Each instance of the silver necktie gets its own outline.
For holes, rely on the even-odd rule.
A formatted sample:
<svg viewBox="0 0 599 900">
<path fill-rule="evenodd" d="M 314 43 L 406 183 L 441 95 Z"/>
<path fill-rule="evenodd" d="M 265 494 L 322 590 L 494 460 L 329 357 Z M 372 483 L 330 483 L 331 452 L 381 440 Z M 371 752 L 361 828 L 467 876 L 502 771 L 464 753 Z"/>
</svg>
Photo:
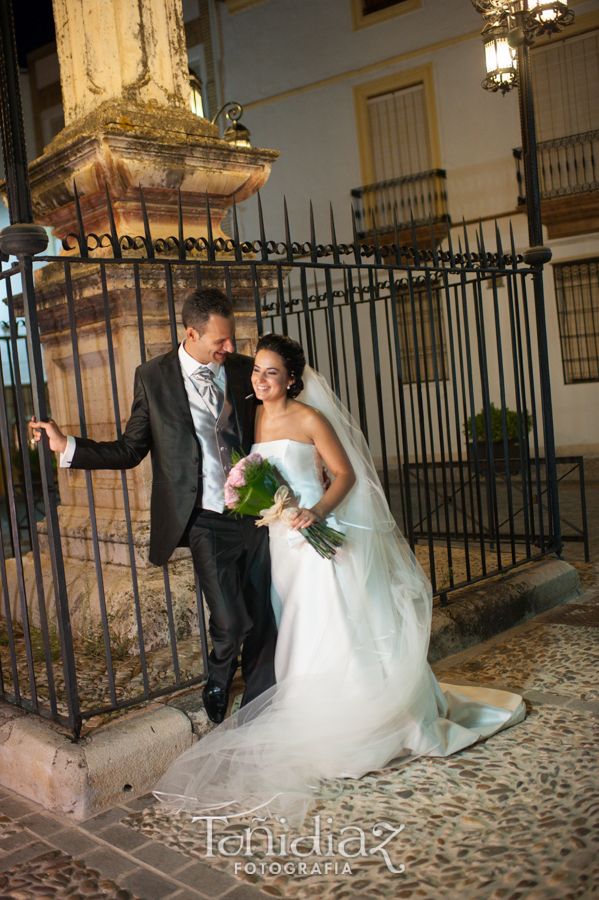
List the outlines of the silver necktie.
<svg viewBox="0 0 599 900">
<path fill-rule="evenodd" d="M 201 367 L 194 372 L 191 377 L 200 395 L 208 408 L 216 419 L 219 417 L 223 397 L 222 393 L 215 381 L 213 372 L 209 369 L 205 367 Z"/>
</svg>

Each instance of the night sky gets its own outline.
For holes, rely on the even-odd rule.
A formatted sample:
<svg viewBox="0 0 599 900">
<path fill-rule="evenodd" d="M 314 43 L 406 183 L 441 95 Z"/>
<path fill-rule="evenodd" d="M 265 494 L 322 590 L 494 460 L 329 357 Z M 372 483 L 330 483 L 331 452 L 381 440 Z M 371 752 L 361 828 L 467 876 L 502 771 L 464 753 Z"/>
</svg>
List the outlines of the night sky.
<svg viewBox="0 0 599 900">
<path fill-rule="evenodd" d="M 55 40 L 55 33 L 51 0 L 13 0 L 13 8 L 16 36 L 19 67 L 26 68 L 26 58 L 28 53 Z"/>
</svg>

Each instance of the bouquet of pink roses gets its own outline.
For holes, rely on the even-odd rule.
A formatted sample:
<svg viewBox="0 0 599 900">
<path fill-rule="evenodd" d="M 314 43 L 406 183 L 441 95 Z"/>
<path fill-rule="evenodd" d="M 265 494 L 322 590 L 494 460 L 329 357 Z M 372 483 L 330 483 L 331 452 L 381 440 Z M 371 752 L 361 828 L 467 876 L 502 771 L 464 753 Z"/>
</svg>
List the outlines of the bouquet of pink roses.
<svg viewBox="0 0 599 900">
<path fill-rule="evenodd" d="M 279 483 L 276 471 L 272 464 L 258 453 L 253 453 L 248 456 L 238 459 L 234 458 L 235 464 L 231 470 L 224 487 L 226 506 L 241 515 L 260 516 L 257 526 L 265 526 L 279 517 L 289 526 L 297 508 L 290 505 L 291 499 L 288 487 Z M 300 530 L 301 534 L 322 557 L 330 560 L 344 540 L 344 534 L 323 523 L 316 523 Z"/>
</svg>

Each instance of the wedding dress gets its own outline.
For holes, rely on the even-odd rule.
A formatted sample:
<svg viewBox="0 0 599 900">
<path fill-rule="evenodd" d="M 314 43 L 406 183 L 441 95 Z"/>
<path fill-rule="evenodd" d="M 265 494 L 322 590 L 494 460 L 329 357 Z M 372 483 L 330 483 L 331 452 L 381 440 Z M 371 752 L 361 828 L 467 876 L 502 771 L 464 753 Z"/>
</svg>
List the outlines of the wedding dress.
<svg viewBox="0 0 599 900">
<path fill-rule="evenodd" d="M 356 776 L 421 755 L 447 756 L 525 718 L 523 698 L 506 692 L 439 685 L 426 660 L 432 609 L 431 586 L 392 518 L 363 436 L 348 413 L 318 374 L 307 368 L 304 394 L 298 398 L 321 410 L 334 427 L 356 471 L 356 486 L 327 522 L 345 533 L 345 541 L 332 560 L 322 559 L 298 532 L 289 530 L 280 520 L 269 525 L 272 580 L 272 600 L 279 627 L 275 663 L 277 685 L 230 717 L 176 760 L 156 787 L 156 796 L 173 809 L 185 809 L 197 815 L 231 816 L 252 814 L 284 816 L 287 821 L 301 822 L 315 799 L 340 790 L 330 780 Z M 322 462 L 314 445 L 287 439 L 255 444 L 252 449 L 271 461 L 302 507 L 311 507 L 322 497 Z"/>
</svg>

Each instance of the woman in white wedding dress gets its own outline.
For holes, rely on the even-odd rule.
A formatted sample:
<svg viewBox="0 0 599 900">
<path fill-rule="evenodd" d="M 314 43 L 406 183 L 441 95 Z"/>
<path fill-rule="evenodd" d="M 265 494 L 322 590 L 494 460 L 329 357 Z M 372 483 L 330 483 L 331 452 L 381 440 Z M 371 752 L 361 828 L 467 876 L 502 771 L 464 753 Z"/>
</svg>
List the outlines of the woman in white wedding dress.
<svg viewBox="0 0 599 900">
<path fill-rule="evenodd" d="M 255 450 L 270 460 L 296 497 L 298 510 L 291 529 L 278 520 L 269 525 L 272 578 L 272 600 L 279 628 L 275 662 L 277 685 L 230 717 L 176 760 L 158 784 L 155 794 L 173 809 L 185 809 L 197 815 L 234 816 L 254 814 L 282 816 L 299 824 L 316 798 L 340 791 L 330 780 L 358 776 L 420 755 L 447 756 L 525 718 L 524 702 L 518 695 L 481 688 L 439 686 L 427 662 L 432 607 L 431 586 L 398 529 L 387 504 L 362 433 L 321 376 L 306 366 L 300 344 L 278 335 L 264 335 L 258 345 L 252 382 L 262 406 L 257 409 Z M 322 519 L 345 533 L 345 541 L 332 560 L 322 559 L 297 530 Z M 333 478 L 326 491 L 322 482 L 323 461 Z"/>
</svg>

